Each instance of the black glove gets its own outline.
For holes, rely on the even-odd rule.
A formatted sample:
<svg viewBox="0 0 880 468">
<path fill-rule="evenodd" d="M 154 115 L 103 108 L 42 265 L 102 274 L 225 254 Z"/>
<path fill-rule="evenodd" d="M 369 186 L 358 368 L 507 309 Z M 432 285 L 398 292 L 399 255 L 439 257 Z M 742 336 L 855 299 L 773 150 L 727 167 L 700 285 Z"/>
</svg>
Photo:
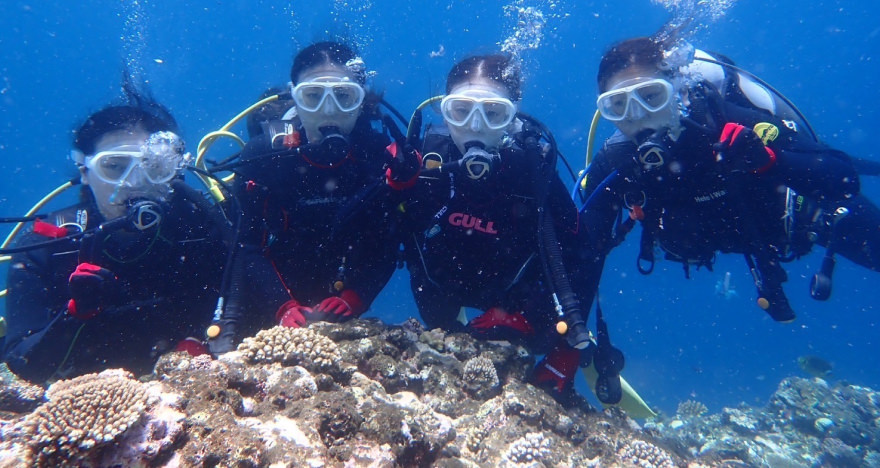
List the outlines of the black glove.
<svg viewBox="0 0 880 468">
<path fill-rule="evenodd" d="M 386 177 L 386 181 L 393 189 L 398 190 L 408 188 L 414 184 L 421 169 L 422 158 L 418 151 L 410 144 L 400 130 L 389 117 L 386 116 L 385 122 L 388 129 L 395 141 L 386 147 L 386 152 L 390 158 L 387 164 Z"/>
<path fill-rule="evenodd" d="M 83 320 L 93 318 L 106 307 L 116 303 L 118 299 L 120 286 L 117 277 L 111 271 L 94 264 L 86 263 L 80 263 L 69 277 L 69 291 L 71 298 L 68 304 L 68 313 L 72 316 Z"/>
<path fill-rule="evenodd" d="M 514 139 L 519 147 L 523 149 L 528 154 L 541 154 L 542 150 L 540 142 L 542 135 L 541 129 L 530 121 L 528 120 L 523 120 L 522 127 L 520 131 L 514 135 Z"/>
<path fill-rule="evenodd" d="M 766 147 L 758 135 L 751 129 L 735 123 L 726 123 L 718 142 L 712 146 L 716 154 L 717 161 L 732 172 L 753 172 L 762 173 L 769 169 L 775 161 L 775 153 L 770 149 Z"/>
</svg>

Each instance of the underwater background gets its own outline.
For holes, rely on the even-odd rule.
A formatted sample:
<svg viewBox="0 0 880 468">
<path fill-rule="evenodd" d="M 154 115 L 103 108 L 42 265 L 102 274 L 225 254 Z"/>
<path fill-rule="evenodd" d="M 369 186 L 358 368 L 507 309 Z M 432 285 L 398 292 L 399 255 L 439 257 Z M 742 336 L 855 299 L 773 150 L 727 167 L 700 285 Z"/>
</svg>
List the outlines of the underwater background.
<svg viewBox="0 0 880 468">
<path fill-rule="evenodd" d="M 722 53 L 776 87 L 800 108 L 825 143 L 859 157 L 878 160 L 876 131 L 880 123 L 880 4 L 875 2 L 778 0 L 674 1 L 629 0 L 608 2 L 530 0 L 494 2 L 376 0 L 311 2 L 303 1 L 61 1 L 36 2 L 5 1 L 0 22 L 0 216 L 19 216 L 49 191 L 77 174 L 68 156 L 73 130 L 87 115 L 118 98 L 123 69 L 148 81 L 150 90 L 177 118 L 191 151 L 205 133 L 216 129 L 256 100 L 266 87 L 286 83 L 294 53 L 311 42 L 342 36 L 359 49 L 369 69 L 375 71 L 370 84 L 406 116 L 425 98 L 441 93 L 449 67 L 464 56 L 506 48 L 521 55 L 526 79 L 522 109 L 547 123 L 576 172 L 583 168 L 589 122 L 595 107 L 598 58 L 614 41 L 654 33 L 669 17 L 695 18 L 687 36 L 697 47 Z M 821 248 L 787 267 L 790 276 L 785 288 L 798 318 L 793 324 L 776 324 L 753 303 L 757 295 L 741 255 L 719 256 L 713 272 L 699 270 L 686 279 L 679 263 L 659 262 L 653 274 L 642 277 L 635 268 L 638 235 L 634 233 L 608 260 L 599 292 L 613 341 L 628 358 L 623 374 L 651 406 L 672 414 L 679 402 L 694 398 L 715 411 L 738 403 L 763 404 L 785 376 L 805 375 L 796 362 L 799 356 L 815 355 L 833 363 L 832 379 L 880 389 L 879 275 L 839 258 L 831 299 L 820 303 L 809 298 L 808 283 L 823 257 Z M 404 269 L 399 271 L 368 313 L 393 324 L 417 315 Z M 727 298 L 716 294 L 715 284 L 728 272 L 737 294 Z M 862 178 L 863 193 L 880 202 L 880 180 Z M 209 157 L 221 158 L 235 149 L 219 143 Z M 596 144 L 612 133 L 610 124 L 601 124 Z M 60 207 L 75 200 L 73 191 L 51 206 Z M 0 266 L 0 289 L 4 288 L 6 263 Z M 3 225 L 0 232 L 4 237 L 11 226 Z"/>
</svg>

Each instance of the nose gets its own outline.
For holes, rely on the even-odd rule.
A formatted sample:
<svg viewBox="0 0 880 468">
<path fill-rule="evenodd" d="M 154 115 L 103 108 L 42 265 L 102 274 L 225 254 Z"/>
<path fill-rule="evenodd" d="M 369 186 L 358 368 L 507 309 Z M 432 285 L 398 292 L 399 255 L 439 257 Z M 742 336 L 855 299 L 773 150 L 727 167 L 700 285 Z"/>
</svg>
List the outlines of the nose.
<svg viewBox="0 0 880 468">
<path fill-rule="evenodd" d="M 474 132 L 478 132 L 482 130 L 483 124 L 482 119 L 480 115 L 475 112 L 471 118 L 470 129 Z"/>
<path fill-rule="evenodd" d="M 635 121 L 644 118 L 647 114 L 646 110 L 642 106 L 632 100 L 628 105 L 626 117 L 628 120 Z"/>
<path fill-rule="evenodd" d="M 335 103 L 335 101 L 328 96 L 326 96 L 322 105 L 322 112 L 328 115 L 336 113 L 339 110 Z"/>
</svg>

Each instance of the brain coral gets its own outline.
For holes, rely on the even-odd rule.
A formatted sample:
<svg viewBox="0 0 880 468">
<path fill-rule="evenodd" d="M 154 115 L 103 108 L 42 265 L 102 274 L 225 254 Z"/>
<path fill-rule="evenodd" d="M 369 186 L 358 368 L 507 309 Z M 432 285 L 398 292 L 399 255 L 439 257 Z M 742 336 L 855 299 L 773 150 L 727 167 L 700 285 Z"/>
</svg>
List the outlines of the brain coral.
<svg viewBox="0 0 880 468">
<path fill-rule="evenodd" d="M 148 404 L 148 393 L 144 385 L 133 379 L 131 374 L 122 370 L 111 370 L 95 374 L 86 375 L 70 380 L 57 382 L 50 387 L 46 394 L 48 401 L 25 419 L 23 426 L 24 432 L 29 435 L 29 443 L 35 463 L 39 465 L 75 464 L 93 449 L 113 441 L 139 420 Z"/>
<path fill-rule="evenodd" d="M 307 328 L 291 328 L 276 326 L 276 327 L 258 332 L 256 336 L 249 338 L 245 338 L 238 348 L 250 362 L 278 362 L 290 365 L 299 365 L 312 370 L 325 370 L 337 367 L 341 359 L 337 346 L 332 340 Z"/>
</svg>

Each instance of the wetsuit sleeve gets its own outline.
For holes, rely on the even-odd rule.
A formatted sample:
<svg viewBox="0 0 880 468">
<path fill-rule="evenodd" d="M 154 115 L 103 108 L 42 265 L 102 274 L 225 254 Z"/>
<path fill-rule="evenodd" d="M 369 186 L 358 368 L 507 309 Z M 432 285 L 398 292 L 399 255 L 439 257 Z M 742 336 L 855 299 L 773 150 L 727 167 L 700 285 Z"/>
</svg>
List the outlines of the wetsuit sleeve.
<svg viewBox="0 0 880 468">
<path fill-rule="evenodd" d="M 779 145 L 769 145 L 776 153 L 776 163 L 768 175 L 778 177 L 784 185 L 790 187 L 800 194 L 816 200 L 821 204 L 834 204 L 846 200 L 859 193 L 860 185 L 858 175 L 850 157 L 846 154 L 823 145 L 814 143 L 798 142 L 797 144 Z"/>
<path fill-rule="evenodd" d="M 776 161 L 765 175 L 776 178 L 784 185 L 793 189 L 798 193 L 821 203 L 835 203 L 846 200 L 859 193 L 860 189 L 858 174 L 851 157 L 847 154 L 817 142 L 804 133 L 791 129 L 781 120 L 765 112 L 728 103 L 724 107 L 725 119 L 730 122 L 742 124 L 750 127 L 763 122 L 771 123 L 778 131 L 778 136 L 766 144 L 774 153 Z"/>
<path fill-rule="evenodd" d="M 3 359 L 14 373 L 28 380 L 40 383 L 49 378 L 60 365 L 78 327 L 78 321 L 65 313 L 68 298 L 67 277 L 75 268 L 77 256 L 75 251 L 71 254 L 63 254 L 65 249 L 47 247 L 14 255 L 11 261 L 8 279 L 7 316 L 8 328 Z M 47 240 L 43 237 L 28 233 L 17 245 L 26 245 Z"/>
</svg>

